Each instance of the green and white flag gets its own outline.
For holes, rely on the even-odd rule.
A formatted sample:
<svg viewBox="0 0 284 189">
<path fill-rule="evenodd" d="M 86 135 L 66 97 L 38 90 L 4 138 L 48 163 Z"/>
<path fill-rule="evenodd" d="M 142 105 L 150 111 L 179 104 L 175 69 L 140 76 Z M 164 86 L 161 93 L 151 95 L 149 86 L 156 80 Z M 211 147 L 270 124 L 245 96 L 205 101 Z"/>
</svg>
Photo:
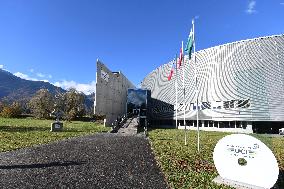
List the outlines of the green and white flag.
<svg viewBox="0 0 284 189">
<path fill-rule="evenodd" d="M 188 37 L 187 43 L 185 48 L 185 52 L 188 54 L 190 60 L 191 57 L 191 53 L 193 48 L 193 41 L 194 41 L 193 37 L 193 33 L 192 28 Z"/>
</svg>

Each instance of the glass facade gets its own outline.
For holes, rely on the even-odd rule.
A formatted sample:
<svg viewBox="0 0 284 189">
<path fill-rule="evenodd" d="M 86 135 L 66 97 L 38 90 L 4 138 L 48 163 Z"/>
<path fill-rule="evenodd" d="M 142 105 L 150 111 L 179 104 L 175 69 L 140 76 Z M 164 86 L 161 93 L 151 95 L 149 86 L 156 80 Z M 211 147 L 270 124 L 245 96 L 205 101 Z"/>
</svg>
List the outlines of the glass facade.
<svg viewBox="0 0 284 189">
<path fill-rule="evenodd" d="M 149 98 L 149 94 L 148 96 L 149 91 L 141 89 L 128 89 L 127 98 L 127 114 L 130 115 L 130 114 L 132 115 L 147 116 L 147 102 Z"/>
</svg>

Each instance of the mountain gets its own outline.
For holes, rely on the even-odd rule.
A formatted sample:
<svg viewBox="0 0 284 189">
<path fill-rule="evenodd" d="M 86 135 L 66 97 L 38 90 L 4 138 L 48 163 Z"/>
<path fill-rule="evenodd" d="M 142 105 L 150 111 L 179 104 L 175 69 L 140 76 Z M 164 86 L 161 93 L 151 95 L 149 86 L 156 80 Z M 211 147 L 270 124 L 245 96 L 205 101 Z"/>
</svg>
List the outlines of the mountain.
<svg viewBox="0 0 284 189">
<path fill-rule="evenodd" d="M 65 90 L 59 87 L 57 87 L 47 82 L 39 81 L 33 81 L 22 79 L 14 75 L 7 71 L 0 69 L 0 101 L 4 96 L 6 100 L 11 101 L 23 101 L 28 100 L 40 89 L 47 89 L 53 94 L 54 94 L 58 91 L 59 92 L 65 92 Z"/>
<path fill-rule="evenodd" d="M 34 81 L 22 79 L 18 77 L 7 71 L 0 69 L 0 101 L 4 99 L 5 97 L 5 101 L 12 102 L 17 101 L 22 102 L 26 102 L 30 100 L 32 96 L 34 96 L 36 92 L 40 89 L 48 89 L 50 93 L 54 95 L 58 92 L 63 93 L 67 91 L 59 87 L 57 87 L 47 82 L 39 81 Z M 93 112 L 93 103 L 95 94 L 94 93 L 89 95 L 85 95 L 85 102 L 84 102 L 88 112 Z"/>
<path fill-rule="evenodd" d="M 86 105 L 87 109 L 87 110 L 89 113 L 93 113 L 94 109 L 93 104 L 94 106 L 95 94 L 96 93 L 93 93 L 89 95 L 85 95 L 85 100 L 84 104 Z"/>
</svg>

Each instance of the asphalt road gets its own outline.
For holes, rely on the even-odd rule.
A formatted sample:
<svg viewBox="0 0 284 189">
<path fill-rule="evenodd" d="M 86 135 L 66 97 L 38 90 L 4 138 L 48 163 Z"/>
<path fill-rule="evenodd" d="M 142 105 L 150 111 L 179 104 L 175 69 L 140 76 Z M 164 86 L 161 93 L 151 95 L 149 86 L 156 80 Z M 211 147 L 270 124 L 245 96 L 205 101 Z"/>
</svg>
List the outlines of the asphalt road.
<svg viewBox="0 0 284 189">
<path fill-rule="evenodd" d="M 53 143 L 4 153 L 0 153 L 0 187 L 3 188 L 105 188 L 109 189 L 114 188 L 156 188 L 163 189 L 168 188 L 163 175 L 157 165 L 148 140 L 143 137 L 133 136 L 124 136 L 113 134 L 105 133 L 65 140 Z"/>
</svg>

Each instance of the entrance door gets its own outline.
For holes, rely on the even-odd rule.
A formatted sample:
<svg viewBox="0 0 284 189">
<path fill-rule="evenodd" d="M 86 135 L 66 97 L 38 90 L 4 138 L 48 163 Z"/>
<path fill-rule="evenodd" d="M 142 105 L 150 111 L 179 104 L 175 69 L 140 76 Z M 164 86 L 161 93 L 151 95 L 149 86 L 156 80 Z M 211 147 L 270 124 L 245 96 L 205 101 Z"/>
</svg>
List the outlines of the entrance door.
<svg viewBox="0 0 284 189">
<path fill-rule="evenodd" d="M 133 115 L 137 115 L 137 117 L 140 113 L 140 109 L 133 109 Z"/>
</svg>

